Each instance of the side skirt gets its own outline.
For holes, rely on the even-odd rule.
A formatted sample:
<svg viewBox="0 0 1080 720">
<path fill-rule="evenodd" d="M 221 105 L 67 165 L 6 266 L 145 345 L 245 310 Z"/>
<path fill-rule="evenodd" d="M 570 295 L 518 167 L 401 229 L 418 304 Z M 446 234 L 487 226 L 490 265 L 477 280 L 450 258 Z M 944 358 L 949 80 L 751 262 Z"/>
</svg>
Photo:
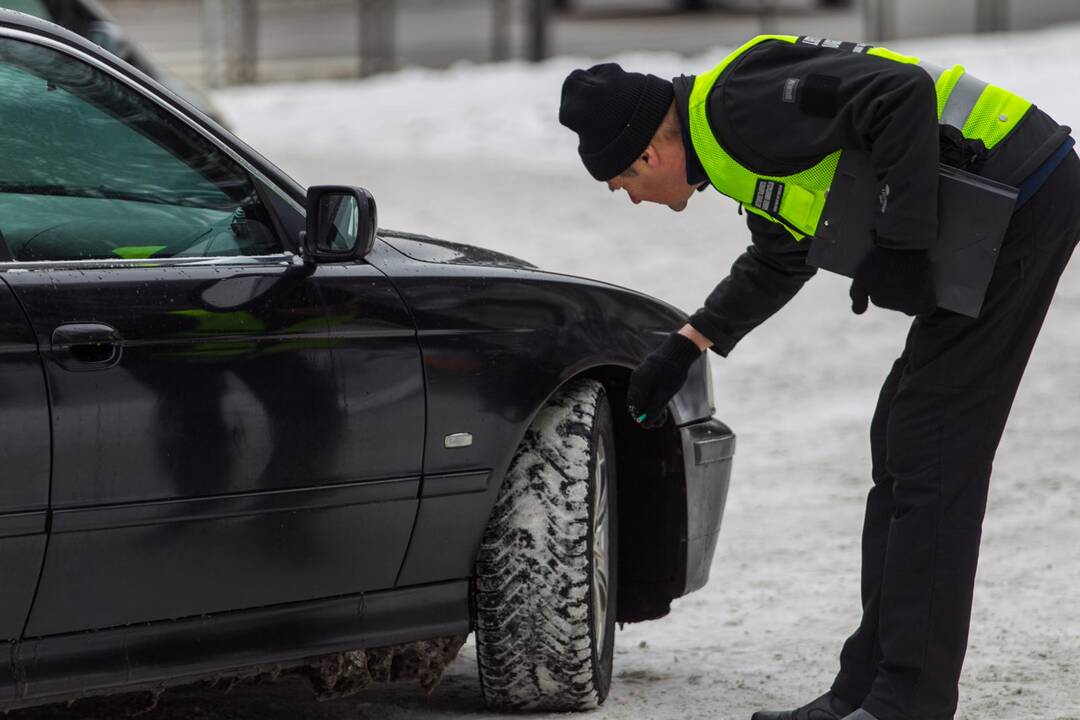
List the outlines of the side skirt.
<svg viewBox="0 0 1080 720">
<path fill-rule="evenodd" d="M 354 649 L 381 647 L 437 637 L 469 634 L 470 628 L 468 580 L 454 581 L 260 609 L 82 633 L 23 640 L 16 648 L 14 658 L 18 679 L 14 702 L 0 695 L 0 710 L 72 700 L 85 696 L 181 685 L 259 668 L 272 669 L 299 665 L 306 659 Z"/>
</svg>

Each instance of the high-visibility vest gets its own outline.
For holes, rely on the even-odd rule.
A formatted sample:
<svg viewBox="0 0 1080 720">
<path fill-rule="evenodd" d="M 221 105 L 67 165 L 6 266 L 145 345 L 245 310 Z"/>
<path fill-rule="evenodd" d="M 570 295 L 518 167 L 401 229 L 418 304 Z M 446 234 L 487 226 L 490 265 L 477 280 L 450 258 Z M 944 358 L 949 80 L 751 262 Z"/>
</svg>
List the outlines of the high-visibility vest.
<svg viewBox="0 0 1080 720">
<path fill-rule="evenodd" d="M 713 70 L 697 77 L 690 96 L 688 113 L 691 140 L 697 155 L 712 184 L 717 190 L 741 203 L 747 210 L 784 225 L 796 240 L 816 234 L 828 190 L 832 184 L 842 151 L 837 149 L 812 167 L 788 176 L 763 175 L 744 167 L 721 146 L 709 125 L 707 107 L 710 91 L 727 66 L 759 43 L 771 40 L 817 45 L 833 43 L 827 40 L 784 35 L 762 35 L 752 39 L 726 58 Z M 947 69 L 882 48 L 856 45 L 852 52 L 863 52 L 897 62 L 920 65 L 936 82 L 938 123 L 957 127 L 965 138 L 981 140 L 989 150 L 1007 136 L 1031 106 L 1030 102 L 1010 92 L 977 79 L 957 65 Z"/>
</svg>

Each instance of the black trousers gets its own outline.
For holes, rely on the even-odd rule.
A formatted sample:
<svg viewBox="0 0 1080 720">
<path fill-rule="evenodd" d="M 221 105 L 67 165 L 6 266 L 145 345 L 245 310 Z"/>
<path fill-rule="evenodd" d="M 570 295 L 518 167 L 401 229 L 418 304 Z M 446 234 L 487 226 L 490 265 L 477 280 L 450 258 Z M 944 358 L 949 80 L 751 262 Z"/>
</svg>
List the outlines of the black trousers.
<svg viewBox="0 0 1080 720">
<path fill-rule="evenodd" d="M 942 309 L 914 320 L 904 349 L 885 381 L 871 425 L 873 485 L 868 495 L 862 545 L 862 586 L 863 616 L 859 628 L 843 645 L 840 670 L 832 689 L 837 695 L 868 710 L 880 720 L 950 720 L 957 708 L 959 679 L 967 645 L 974 582 L 992 462 L 1022 376 L 1058 282 L 1080 236 L 1080 159 L 1071 152 L 1038 192 L 1012 218 L 980 317 L 974 320 Z"/>
</svg>

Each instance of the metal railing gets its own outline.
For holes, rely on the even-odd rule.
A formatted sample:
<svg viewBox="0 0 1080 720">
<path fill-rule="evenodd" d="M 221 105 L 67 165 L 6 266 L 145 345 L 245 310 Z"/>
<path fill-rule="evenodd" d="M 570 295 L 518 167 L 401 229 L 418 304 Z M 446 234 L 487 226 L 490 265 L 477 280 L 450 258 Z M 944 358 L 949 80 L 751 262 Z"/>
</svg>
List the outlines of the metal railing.
<svg viewBox="0 0 1080 720">
<path fill-rule="evenodd" d="M 211 87 L 256 81 L 261 60 L 259 42 L 262 15 L 302 4 L 314 13 L 332 7 L 337 9 L 339 26 L 342 18 L 355 17 L 355 73 L 364 76 L 396 69 L 411 47 L 415 53 L 417 42 L 409 33 L 417 29 L 417 17 L 426 12 L 456 13 L 455 0 L 425 5 L 415 0 L 189 0 L 202 5 L 202 55 L 205 80 Z M 557 9 L 557 0 L 472 0 L 471 7 L 486 7 L 491 27 L 477 26 L 469 55 L 473 60 L 505 60 L 516 56 L 539 62 L 555 50 L 552 27 L 569 32 L 578 20 L 574 7 L 586 7 L 588 0 L 574 0 L 567 9 Z M 836 37 L 881 42 L 904 36 L 899 20 L 901 7 L 909 21 L 920 11 L 925 16 L 943 7 L 926 0 L 924 10 L 916 10 L 909 0 L 852 0 L 848 7 L 820 6 L 838 24 Z M 760 0 L 748 8 L 744 0 L 742 10 L 707 13 L 699 10 L 701 22 L 717 23 L 718 30 L 728 28 L 728 18 L 744 27 L 755 18 L 760 32 L 790 32 L 800 26 L 807 13 L 793 13 L 782 0 Z M 965 7 L 975 9 L 968 31 L 993 32 L 1009 30 L 1013 12 L 1025 12 L 1037 2 L 1055 2 L 1059 0 L 965 0 Z M 624 18 L 603 16 L 606 30 L 615 32 Z M 578 47 L 561 43 L 559 51 L 582 52 Z M 597 23 L 596 14 L 580 17 L 585 22 Z M 489 35 L 487 58 L 483 58 L 485 35 Z M 954 19 L 960 5 L 950 7 Z M 674 0 L 667 12 L 677 12 Z M 608 7 L 619 7 L 611 0 L 606 0 Z M 628 14 L 624 21 L 634 24 L 634 19 Z M 731 42 L 717 37 L 715 44 Z M 338 26 L 333 31 L 349 33 Z M 339 47 L 336 59 L 343 59 Z"/>
<path fill-rule="evenodd" d="M 260 16 L 260 0 L 201 0 L 205 81 L 209 87 L 256 82 L 259 56 L 258 47 Z M 396 48 L 398 0 L 354 0 L 357 23 L 358 73 L 363 77 L 397 68 Z M 497 61 L 512 57 L 511 22 L 514 11 L 522 12 L 528 20 L 524 56 L 537 62 L 547 57 L 550 49 L 551 0 L 491 0 L 492 6 L 491 59 Z M 523 2 L 525 7 L 514 7 Z"/>
</svg>

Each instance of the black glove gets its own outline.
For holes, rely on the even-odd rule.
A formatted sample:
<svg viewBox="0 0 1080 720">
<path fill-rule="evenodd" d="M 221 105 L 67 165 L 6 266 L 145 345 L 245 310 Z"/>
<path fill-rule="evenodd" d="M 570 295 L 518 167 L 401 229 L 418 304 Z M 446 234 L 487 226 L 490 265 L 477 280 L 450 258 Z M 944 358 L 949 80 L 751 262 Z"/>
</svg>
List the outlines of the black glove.
<svg viewBox="0 0 1080 720">
<path fill-rule="evenodd" d="M 984 159 L 987 153 L 987 148 L 982 140 L 965 138 L 960 130 L 951 125 L 939 125 L 939 158 L 940 162 L 963 170 L 976 171 Z"/>
<path fill-rule="evenodd" d="M 933 277 L 928 250 L 904 250 L 875 246 L 857 268 L 850 292 L 854 314 L 862 314 L 868 308 L 868 300 L 880 307 L 899 311 L 911 316 L 932 312 L 936 307 Z"/>
<path fill-rule="evenodd" d="M 649 429 L 661 427 L 667 420 L 667 404 L 684 384 L 690 367 L 701 355 L 701 351 L 693 341 L 678 333 L 671 333 L 658 348 L 648 355 L 631 375 L 627 396 L 628 409 L 636 422 Z"/>
</svg>

